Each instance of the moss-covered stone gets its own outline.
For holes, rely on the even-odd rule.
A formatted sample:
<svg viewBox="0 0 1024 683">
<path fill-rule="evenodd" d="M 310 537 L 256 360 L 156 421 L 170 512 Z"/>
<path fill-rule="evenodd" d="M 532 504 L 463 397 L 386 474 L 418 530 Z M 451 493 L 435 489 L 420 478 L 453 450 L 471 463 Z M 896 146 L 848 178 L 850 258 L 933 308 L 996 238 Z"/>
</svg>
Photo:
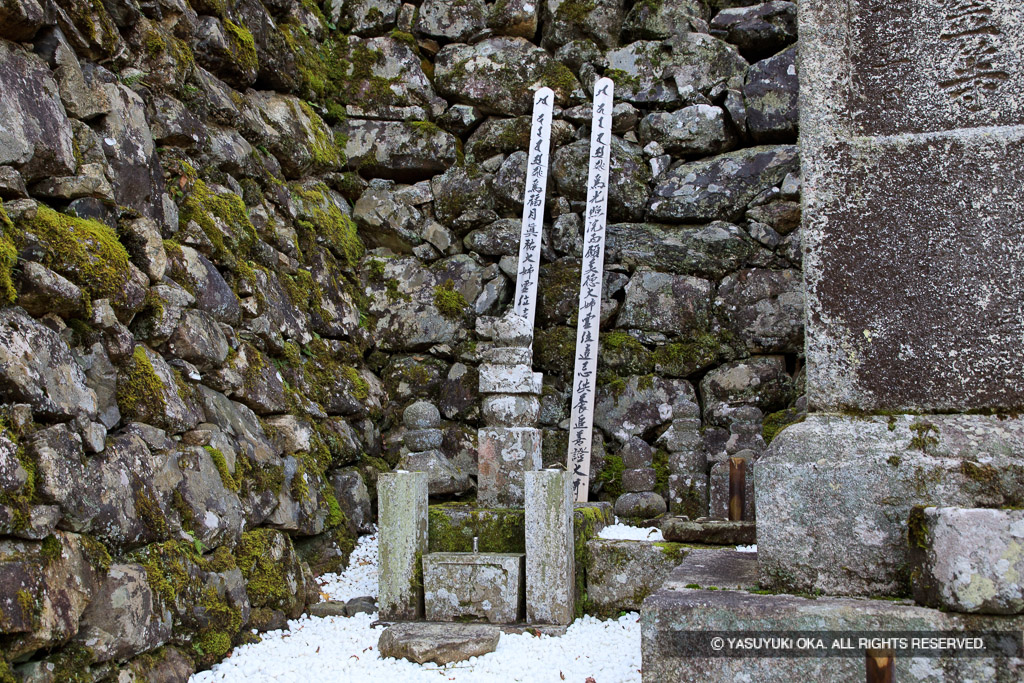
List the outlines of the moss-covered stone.
<svg viewBox="0 0 1024 683">
<path fill-rule="evenodd" d="M 431 505 L 428 510 L 428 552 L 471 552 L 473 548 L 473 538 L 478 537 L 478 550 L 482 552 L 511 553 L 525 553 L 525 519 L 523 510 L 512 508 L 479 508 L 473 505 L 461 504 Z"/>
<path fill-rule="evenodd" d="M 0 199 L 0 306 L 8 305 L 14 302 L 16 294 L 12 279 L 12 272 L 17 262 L 17 251 L 12 237 L 14 226 L 4 209 L 2 199 Z"/>
<path fill-rule="evenodd" d="M 434 288 L 434 304 L 440 313 L 446 317 L 454 319 L 460 319 L 464 317 L 468 304 L 462 294 L 455 289 L 454 283 L 450 278 L 443 283 Z"/>
<path fill-rule="evenodd" d="M 224 19 L 224 27 L 227 34 L 231 53 L 236 63 L 243 72 L 256 72 L 259 67 L 259 62 L 252 33 L 244 24 L 238 24 L 229 19 Z"/>
<path fill-rule="evenodd" d="M 163 393 L 163 384 L 158 376 L 143 346 L 137 345 L 119 377 L 116 392 L 119 410 L 125 419 L 144 421 L 162 412 L 167 408 Z"/>
<path fill-rule="evenodd" d="M 19 248 L 27 242 L 28 235 L 32 235 L 45 249 L 43 264 L 72 281 L 93 299 L 109 298 L 116 302 L 123 299 L 126 286 L 131 277 L 128 254 L 112 229 L 101 222 L 69 216 L 40 204 L 34 218 L 22 218 L 12 227 L 4 226 L 4 234 Z M 11 255 L 8 249 L 5 253 L 4 260 Z"/>
</svg>

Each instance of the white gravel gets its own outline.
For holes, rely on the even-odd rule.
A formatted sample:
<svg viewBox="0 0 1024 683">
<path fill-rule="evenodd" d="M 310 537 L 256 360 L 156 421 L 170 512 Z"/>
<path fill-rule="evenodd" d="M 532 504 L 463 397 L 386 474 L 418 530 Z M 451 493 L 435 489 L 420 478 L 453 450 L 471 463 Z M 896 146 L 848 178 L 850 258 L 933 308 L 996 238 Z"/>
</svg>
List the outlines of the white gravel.
<svg viewBox="0 0 1024 683">
<path fill-rule="evenodd" d="M 562 637 L 502 634 L 496 652 L 444 667 L 421 665 L 402 660 L 380 658 L 375 647 L 383 627 L 371 627 L 378 614 L 320 618 L 305 615 L 289 622 L 289 629 L 264 633 L 260 643 L 238 647 L 212 669 L 193 675 L 189 683 L 229 682 L 248 683 L 271 681 L 284 683 L 331 682 L 343 683 L 438 682 L 491 683 L 514 681 L 529 683 L 590 683 L 640 683 L 641 655 L 639 615 L 633 612 L 607 622 L 588 616 L 576 620 Z M 377 535 L 362 536 L 344 573 L 323 575 L 318 579 L 324 599 L 343 600 L 366 595 L 377 596 Z"/>
<path fill-rule="evenodd" d="M 633 540 L 659 542 L 665 541 L 660 529 L 653 527 L 642 528 L 619 523 L 607 526 L 599 532 L 598 537 L 602 539 L 611 540 Z"/>
<path fill-rule="evenodd" d="M 751 545 L 740 545 L 736 546 L 735 550 L 740 552 L 755 553 L 757 552 L 757 547 L 756 543 Z"/>
<path fill-rule="evenodd" d="M 348 567 L 342 574 L 330 573 L 322 575 L 316 579 L 320 587 L 322 600 L 348 601 L 356 597 L 370 596 L 374 598 L 378 597 L 378 576 L 377 572 L 378 544 L 376 531 L 372 534 L 360 537 L 350 557 Z"/>
</svg>

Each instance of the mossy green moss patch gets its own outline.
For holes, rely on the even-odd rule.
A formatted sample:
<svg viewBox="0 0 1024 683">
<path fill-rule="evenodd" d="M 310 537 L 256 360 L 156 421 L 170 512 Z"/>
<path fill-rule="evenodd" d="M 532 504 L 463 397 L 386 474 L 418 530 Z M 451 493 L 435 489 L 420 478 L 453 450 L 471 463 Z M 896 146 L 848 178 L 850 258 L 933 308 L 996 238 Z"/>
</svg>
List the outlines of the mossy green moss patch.
<svg viewBox="0 0 1024 683">
<path fill-rule="evenodd" d="M 229 19 L 224 19 L 224 27 L 228 37 L 229 48 L 234 60 L 241 70 L 248 72 L 256 72 L 259 68 L 259 62 L 252 34 L 244 24 L 238 24 Z"/>
<path fill-rule="evenodd" d="M 17 249 L 12 238 L 14 227 L 3 206 L 2 200 L 0 200 L 0 306 L 5 306 L 14 302 L 16 294 L 12 278 L 12 272 L 17 262 Z"/>
<path fill-rule="evenodd" d="M 143 346 L 137 345 L 118 377 L 116 394 L 119 409 L 125 419 L 144 421 L 164 413 L 166 408 L 163 383 L 157 374 Z"/>
<path fill-rule="evenodd" d="M 253 606 L 277 609 L 287 608 L 293 600 L 293 595 L 281 564 L 274 559 L 271 546 L 276 541 L 275 537 L 281 533 L 272 529 L 258 528 L 243 533 L 234 554 L 237 564 L 246 580 L 248 593 Z"/>
<path fill-rule="evenodd" d="M 128 254 L 112 229 L 104 223 L 65 215 L 40 204 L 33 219 L 21 218 L 10 230 L 5 224 L 3 233 L 19 247 L 29 233 L 45 248 L 44 265 L 67 278 L 83 289 L 91 299 L 109 298 L 117 302 L 123 298 L 125 287 L 131 276 Z"/>
<path fill-rule="evenodd" d="M 459 319 L 463 318 L 468 307 L 468 303 L 461 293 L 456 290 L 453 280 L 449 279 L 434 288 L 434 305 L 443 316 L 453 319 Z"/>
</svg>

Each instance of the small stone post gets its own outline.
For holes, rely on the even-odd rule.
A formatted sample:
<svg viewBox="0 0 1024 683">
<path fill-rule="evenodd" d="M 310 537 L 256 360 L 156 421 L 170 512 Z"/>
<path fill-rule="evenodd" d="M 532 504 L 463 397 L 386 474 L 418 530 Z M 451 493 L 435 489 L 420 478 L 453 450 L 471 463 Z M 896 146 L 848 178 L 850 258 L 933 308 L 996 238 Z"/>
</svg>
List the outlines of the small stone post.
<svg viewBox="0 0 1024 683">
<path fill-rule="evenodd" d="M 557 470 L 540 470 L 525 473 L 526 490 L 525 513 L 526 557 L 526 599 L 527 619 L 528 623 L 557 624 L 569 624 L 574 617 L 575 599 L 574 583 L 575 569 L 573 526 L 573 502 L 571 478 L 568 472 Z"/>
<path fill-rule="evenodd" d="M 427 550 L 428 535 L 428 475 L 423 472 L 396 471 L 381 474 L 378 481 L 379 535 L 379 592 L 378 603 L 380 619 L 413 620 L 423 618 L 422 556 Z"/>
</svg>

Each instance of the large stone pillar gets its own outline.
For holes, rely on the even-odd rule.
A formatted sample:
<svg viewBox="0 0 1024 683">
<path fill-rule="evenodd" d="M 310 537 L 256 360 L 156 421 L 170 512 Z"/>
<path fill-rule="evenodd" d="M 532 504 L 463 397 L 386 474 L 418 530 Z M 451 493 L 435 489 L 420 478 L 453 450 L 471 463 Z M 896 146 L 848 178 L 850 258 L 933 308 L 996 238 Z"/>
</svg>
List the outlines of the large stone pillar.
<svg viewBox="0 0 1024 683">
<path fill-rule="evenodd" d="M 805 0 L 800 3 L 800 137 L 803 172 L 808 420 L 781 432 L 756 468 L 759 558 L 763 583 L 780 589 L 845 594 L 903 593 L 908 573 L 907 518 L 912 505 L 987 507 L 1024 504 L 1024 424 L 1017 418 L 1001 419 L 1024 408 L 1024 39 L 1024 6 L 1017 0 Z"/>
<path fill-rule="evenodd" d="M 379 590 L 378 605 L 381 619 L 414 620 L 423 618 L 422 556 L 427 551 L 428 537 L 428 474 L 424 472 L 395 471 L 381 474 L 378 481 L 379 541 Z"/>
<path fill-rule="evenodd" d="M 568 624 L 574 619 L 575 599 L 575 565 L 573 525 L 573 499 L 570 473 L 558 470 L 539 470 L 525 472 L 526 605 L 527 621 L 531 623 L 552 624 Z"/>
</svg>

